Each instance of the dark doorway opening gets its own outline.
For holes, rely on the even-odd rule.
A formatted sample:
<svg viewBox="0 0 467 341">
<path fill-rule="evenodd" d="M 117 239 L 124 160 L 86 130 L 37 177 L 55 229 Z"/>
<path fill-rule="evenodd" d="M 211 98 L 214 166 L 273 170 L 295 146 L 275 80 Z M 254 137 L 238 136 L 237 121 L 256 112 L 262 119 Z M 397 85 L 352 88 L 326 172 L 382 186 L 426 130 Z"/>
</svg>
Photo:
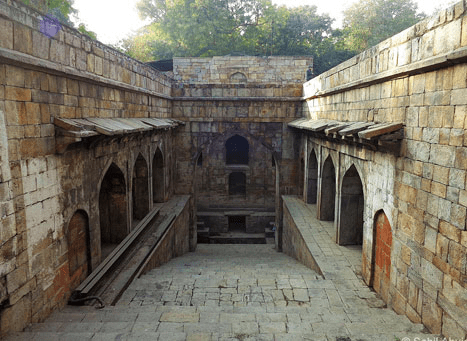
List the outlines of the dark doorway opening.
<svg viewBox="0 0 467 341">
<path fill-rule="evenodd" d="M 353 164 L 345 174 L 342 183 L 341 206 L 340 215 L 339 238 L 339 245 L 361 245 L 363 240 L 363 224 L 364 202 L 364 195 L 362 182 L 356 168 Z"/>
<path fill-rule="evenodd" d="M 229 176 L 229 195 L 241 195 L 245 196 L 246 194 L 246 175 L 242 172 L 232 172 Z"/>
<path fill-rule="evenodd" d="M 233 165 L 237 164 L 244 165 L 248 165 L 249 159 L 249 143 L 245 138 L 238 135 L 234 135 L 234 136 L 228 139 L 225 144 L 226 150 L 226 165 Z"/>
<path fill-rule="evenodd" d="M 246 232 L 246 217 L 244 216 L 230 216 L 228 217 L 229 229 L 229 233 L 230 231 L 237 232 Z"/>
<path fill-rule="evenodd" d="M 103 259 L 128 235 L 127 220 L 127 210 L 126 187 L 125 179 L 123 173 L 116 165 L 112 163 L 107 172 L 102 182 L 99 197 L 99 211 L 100 221 L 101 243 L 101 259 Z"/>
</svg>

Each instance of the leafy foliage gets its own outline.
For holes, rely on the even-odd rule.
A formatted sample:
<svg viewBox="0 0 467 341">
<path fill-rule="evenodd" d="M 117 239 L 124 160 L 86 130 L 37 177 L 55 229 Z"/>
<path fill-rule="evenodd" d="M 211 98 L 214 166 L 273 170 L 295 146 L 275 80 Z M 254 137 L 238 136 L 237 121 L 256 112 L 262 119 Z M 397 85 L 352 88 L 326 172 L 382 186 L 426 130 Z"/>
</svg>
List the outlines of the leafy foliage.
<svg viewBox="0 0 467 341">
<path fill-rule="evenodd" d="M 423 13 L 417 14 L 418 5 L 412 0 L 361 0 L 348 8 L 344 13 L 344 22 L 345 44 L 348 49 L 360 52 L 396 34 L 413 25 L 425 17 Z"/>
<path fill-rule="evenodd" d="M 270 0 L 175 0 L 171 1 L 159 0 L 140 0 L 137 6 L 141 18 L 150 18 L 153 22 L 141 30 L 134 36 L 121 42 L 122 49 L 135 58 L 144 61 L 164 59 L 183 56 L 204 57 L 230 54 L 243 55 L 313 55 L 320 65 L 315 65 L 315 70 L 325 70 L 355 54 L 348 51 L 340 51 L 345 45 L 335 43 L 334 32 L 331 26 L 333 21 L 329 15 L 318 15 L 316 6 L 304 6 L 295 8 L 279 7 L 272 4 Z"/>
<path fill-rule="evenodd" d="M 56 18 L 61 22 L 71 27 L 75 27 L 71 19 L 73 16 L 78 17 L 78 11 L 73 7 L 74 3 L 74 0 L 20 0 L 24 3 L 42 12 L 52 16 Z M 83 23 L 79 23 L 77 30 L 81 33 L 87 35 L 93 39 L 97 39 L 97 36 L 95 32 L 89 31 Z"/>
</svg>

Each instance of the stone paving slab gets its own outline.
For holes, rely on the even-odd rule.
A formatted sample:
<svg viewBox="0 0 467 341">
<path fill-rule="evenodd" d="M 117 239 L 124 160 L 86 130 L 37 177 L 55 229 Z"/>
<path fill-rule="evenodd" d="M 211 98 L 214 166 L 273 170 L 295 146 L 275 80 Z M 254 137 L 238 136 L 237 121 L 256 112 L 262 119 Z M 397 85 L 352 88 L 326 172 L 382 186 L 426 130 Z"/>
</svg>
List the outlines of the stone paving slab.
<svg viewBox="0 0 467 341">
<path fill-rule="evenodd" d="M 116 306 L 98 310 L 88 306 L 81 307 L 67 306 L 61 311 L 55 313 L 45 322 L 32 325 L 25 332 L 13 334 L 6 340 L 153 340 L 157 341 L 198 340 L 204 341 L 265 340 L 271 341 L 284 340 L 324 340 L 328 341 L 345 340 L 384 340 L 393 341 L 409 337 L 406 341 L 413 340 L 418 336 L 421 340 L 436 337 L 425 333 L 423 326 L 411 323 L 405 316 L 401 316 L 386 308 L 377 295 L 364 285 L 356 274 L 350 279 L 338 277 L 338 271 L 333 279 L 325 279 L 297 261 L 273 249 L 271 245 L 228 245 L 200 244 L 197 251 L 177 258 L 134 281 L 125 292 Z M 356 257 L 350 257 L 352 261 L 341 259 L 337 261 L 345 264 L 355 262 Z M 343 250 L 342 254 L 353 254 Z"/>
</svg>

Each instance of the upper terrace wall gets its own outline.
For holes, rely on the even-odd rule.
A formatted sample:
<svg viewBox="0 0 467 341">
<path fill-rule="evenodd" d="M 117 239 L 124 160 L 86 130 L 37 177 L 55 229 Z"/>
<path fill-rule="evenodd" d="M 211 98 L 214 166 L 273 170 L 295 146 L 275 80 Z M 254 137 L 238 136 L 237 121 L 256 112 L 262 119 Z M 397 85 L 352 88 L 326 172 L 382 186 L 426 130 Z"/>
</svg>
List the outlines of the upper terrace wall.
<svg viewBox="0 0 467 341">
<path fill-rule="evenodd" d="M 213 84 L 244 83 L 249 82 L 271 84 L 289 84 L 294 83 L 301 84 L 305 81 L 305 77 L 308 64 L 312 65 L 312 57 L 275 56 L 267 57 L 256 57 L 248 56 L 242 57 L 220 56 L 209 58 L 174 58 L 174 70 L 175 80 L 187 84 Z M 239 73 L 243 74 L 247 78 L 243 81 Z"/>
<path fill-rule="evenodd" d="M 180 193 L 196 192 L 197 207 L 204 210 L 214 208 L 249 208 L 260 207 L 272 211 L 279 200 L 275 177 L 279 174 L 275 169 L 274 157 L 281 169 L 281 192 L 290 193 L 295 190 L 295 170 L 293 137 L 286 124 L 301 115 L 301 95 L 308 65 L 312 64 L 312 57 L 239 57 L 226 56 L 209 58 L 174 58 L 174 77 L 177 84 L 174 88 L 173 117 L 186 122 L 185 129 L 177 134 L 177 173 L 176 190 Z M 234 135 L 239 135 L 246 139 L 250 148 L 250 158 L 248 165 L 234 166 L 226 164 L 226 141 Z M 246 179 L 246 192 L 244 196 L 229 195 L 229 178 L 231 173 L 244 172 Z M 202 166 L 196 166 L 197 157 L 202 154 Z"/>
<path fill-rule="evenodd" d="M 466 120 L 467 106 L 467 18 L 465 1 L 459 3 L 427 19 L 304 84 L 305 115 L 312 119 L 328 118 L 345 121 L 402 122 L 405 126 L 400 155 L 396 156 L 310 137 L 308 148 L 318 148 L 317 155 L 332 155 L 336 166 L 337 193 L 341 189 L 343 173 L 353 164 L 357 166 L 364 185 L 365 211 L 363 250 L 363 276 L 368 283 L 372 282 L 375 218 L 382 208 L 392 226 L 392 240 L 389 301 L 396 312 L 405 314 L 414 321 L 422 321 L 432 332 L 455 338 L 465 338 L 467 331 L 467 239 L 466 222 L 467 200 L 466 182 L 467 158 Z M 386 164 L 380 170 L 375 164 Z M 394 181 L 388 178 L 388 174 L 394 174 Z"/>
<path fill-rule="evenodd" d="M 172 132 L 135 134 L 130 137 L 116 136 L 112 139 L 100 136 L 92 142 L 72 145 L 65 154 L 56 154 L 54 118 L 171 117 L 171 104 L 172 80 L 149 67 L 91 39 L 64 25 L 54 37 L 48 37 L 40 31 L 40 24 L 44 17 L 23 4 L 9 0 L 0 0 L 0 338 L 7 332 L 24 328 L 28 323 L 40 321 L 66 302 L 72 286 L 69 276 L 67 231 L 70 220 L 75 212 L 85 213 L 89 221 L 90 251 L 89 268 L 93 268 L 101 261 L 99 214 L 99 191 L 101 182 L 107 170 L 112 163 L 119 168 L 126 185 L 127 210 L 131 213 L 131 192 L 135 161 L 139 154 L 145 160 L 150 180 L 152 176 L 153 157 L 158 149 L 162 151 L 166 170 L 164 194 L 169 197 L 172 192 Z"/>
</svg>

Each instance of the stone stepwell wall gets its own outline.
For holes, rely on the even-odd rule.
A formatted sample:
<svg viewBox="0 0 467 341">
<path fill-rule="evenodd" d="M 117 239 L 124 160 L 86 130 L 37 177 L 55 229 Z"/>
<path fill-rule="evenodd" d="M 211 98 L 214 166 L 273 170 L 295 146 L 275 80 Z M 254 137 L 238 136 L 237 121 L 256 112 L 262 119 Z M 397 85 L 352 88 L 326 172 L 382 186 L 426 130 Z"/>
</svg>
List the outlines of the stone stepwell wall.
<svg viewBox="0 0 467 341">
<path fill-rule="evenodd" d="M 402 151 L 395 164 L 394 209 L 390 210 L 393 235 L 389 297 L 389 303 L 397 313 L 405 314 L 414 322 L 422 322 L 434 333 L 441 333 L 449 337 L 464 339 L 467 333 L 467 239 L 466 221 L 467 201 L 466 175 L 467 165 L 467 20 L 466 3 L 462 1 L 436 15 L 423 21 L 304 84 L 305 113 L 311 119 L 325 118 L 349 121 L 403 122 L 405 137 L 402 143 Z M 364 257 L 371 257 L 371 250 L 364 249 Z M 365 221 L 365 226 L 375 226 L 373 221 Z M 365 278 L 371 278 L 370 273 L 362 273 Z M 374 200 L 365 194 L 365 201 Z M 370 212 L 367 216 L 374 217 L 376 212 Z"/>
<path fill-rule="evenodd" d="M 104 174 L 94 171 L 98 165 L 121 161 L 124 171 L 141 149 L 145 153 L 156 149 L 156 144 L 163 143 L 162 149 L 170 154 L 171 137 L 152 138 L 118 142 L 108 145 L 97 145 L 98 150 L 83 148 L 71 151 L 63 156 L 55 153 L 55 138 L 54 117 L 69 118 L 108 117 L 171 117 L 172 80 L 159 72 L 65 26 L 49 37 L 41 26 L 45 18 L 39 13 L 21 3 L 10 0 L 0 0 L 0 253 L 0 338 L 7 332 L 24 328 L 28 323 L 41 321 L 54 310 L 66 303 L 69 294 L 66 231 L 72 208 L 88 208 L 92 230 L 90 235 L 99 235 L 98 215 L 89 213 L 97 211 L 98 182 Z M 74 163 L 87 170 L 87 175 L 80 174 L 79 168 L 73 168 Z M 85 179 L 89 174 L 96 183 L 94 188 Z M 93 197 L 88 196 L 87 189 L 96 193 Z M 90 162 L 92 167 L 84 167 L 84 162 Z M 92 260 L 99 258 L 101 254 L 95 253 Z"/>
<path fill-rule="evenodd" d="M 309 65 L 313 65 L 313 57 L 307 57 L 278 56 L 264 57 L 243 56 L 241 57 L 229 56 L 219 56 L 210 58 L 174 58 L 174 70 L 175 80 L 182 83 L 197 84 L 213 84 L 242 83 L 246 81 L 257 83 L 282 83 L 286 84 L 295 83 L 302 84 L 306 79 L 305 75 Z"/>
</svg>

